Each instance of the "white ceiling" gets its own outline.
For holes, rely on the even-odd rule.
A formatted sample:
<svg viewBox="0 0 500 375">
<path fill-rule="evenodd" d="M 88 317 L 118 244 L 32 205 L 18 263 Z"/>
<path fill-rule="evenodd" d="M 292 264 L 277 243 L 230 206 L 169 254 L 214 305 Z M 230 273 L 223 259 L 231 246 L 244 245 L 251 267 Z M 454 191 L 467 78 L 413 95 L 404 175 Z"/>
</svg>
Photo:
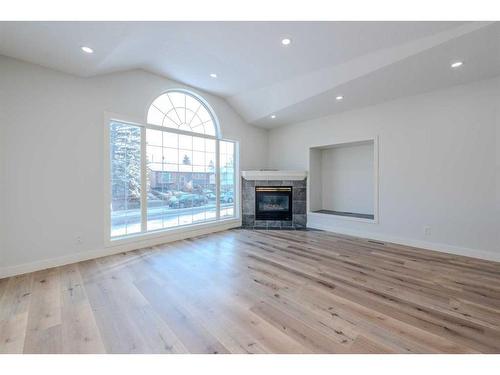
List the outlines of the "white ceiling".
<svg viewBox="0 0 500 375">
<path fill-rule="evenodd" d="M 480 79 L 500 74 L 500 23 L 476 22 L 0 22 L 0 54 L 13 57 L 84 77 L 140 68 L 224 97 L 249 123 L 268 128 L 317 117 L 386 100 Z M 465 65 L 457 71 L 450 70 L 449 63 L 456 59 L 464 59 Z M 92 55 L 83 54 L 80 49 L 84 44 L 96 50 Z M 292 44 L 284 48 L 280 42 L 283 37 L 292 38 Z M 346 96 L 342 103 L 334 101 L 337 94 Z M 209 73 L 217 73 L 218 79 L 209 78 Z M 276 114 L 276 119 L 270 119 L 270 114 Z"/>
</svg>

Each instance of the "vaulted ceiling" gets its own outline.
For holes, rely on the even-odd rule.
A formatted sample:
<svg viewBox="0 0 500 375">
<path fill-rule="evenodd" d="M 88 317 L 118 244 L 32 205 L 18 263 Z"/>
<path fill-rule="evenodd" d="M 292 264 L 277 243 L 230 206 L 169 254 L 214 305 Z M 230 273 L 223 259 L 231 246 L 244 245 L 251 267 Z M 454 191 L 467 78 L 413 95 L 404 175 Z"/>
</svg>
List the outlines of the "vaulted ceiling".
<svg viewBox="0 0 500 375">
<path fill-rule="evenodd" d="M 267 128 L 293 123 L 387 100 L 495 76 L 500 74 L 500 23 L 488 22 L 0 22 L 0 54 L 31 62 L 83 77 L 133 69 L 143 69 L 226 98 L 247 122 Z M 464 65 L 458 69 L 450 69 L 450 63 L 456 60 L 464 61 Z M 81 45 L 94 48 L 94 54 L 82 54 Z M 292 42 L 287 47 L 281 44 L 282 38 L 290 38 Z M 340 95 L 345 98 L 341 101 L 334 99 Z M 217 73 L 217 78 L 210 77 L 210 73 Z"/>
</svg>

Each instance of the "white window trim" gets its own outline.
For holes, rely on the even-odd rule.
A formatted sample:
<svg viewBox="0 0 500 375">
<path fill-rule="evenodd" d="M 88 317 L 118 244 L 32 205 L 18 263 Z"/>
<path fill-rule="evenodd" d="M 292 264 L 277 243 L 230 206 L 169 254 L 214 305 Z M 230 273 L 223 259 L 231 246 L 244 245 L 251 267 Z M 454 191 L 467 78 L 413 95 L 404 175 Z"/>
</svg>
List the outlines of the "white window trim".
<svg viewBox="0 0 500 375">
<path fill-rule="evenodd" d="M 184 232 L 191 232 L 195 235 L 196 231 L 211 228 L 215 231 L 220 227 L 226 227 L 229 225 L 236 227 L 241 226 L 240 184 L 239 173 L 239 141 L 220 137 L 194 133 L 173 128 L 169 128 L 145 123 L 142 119 L 110 112 L 104 112 L 104 206 L 104 243 L 106 247 L 116 246 L 117 245 L 144 241 L 150 239 L 157 239 L 163 237 L 167 240 L 169 236 L 175 235 Z M 235 194 L 234 203 L 234 216 L 220 219 L 220 177 L 219 168 L 216 169 L 216 187 L 217 191 L 216 208 L 216 219 L 194 224 L 182 225 L 170 228 L 165 228 L 147 232 L 141 227 L 142 232 L 123 236 L 111 237 L 111 172 L 109 156 L 110 150 L 110 146 L 109 142 L 110 132 L 109 126 L 112 121 L 133 125 L 146 129 L 154 129 L 174 133 L 193 136 L 198 136 L 219 141 L 228 141 L 234 143 L 235 150 L 234 177 L 235 185 L 234 190 Z M 146 191 L 146 160 L 142 155 L 146 154 L 145 132 L 141 131 L 141 138 L 141 191 Z M 141 225 L 147 223 L 147 194 L 141 194 L 141 208 L 142 218 L 146 218 L 142 220 Z M 219 167 L 219 142 L 216 142 L 216 152 L 217 164 Z M 219 131 L 218 124 L 215 131 Z"/>
</svg>

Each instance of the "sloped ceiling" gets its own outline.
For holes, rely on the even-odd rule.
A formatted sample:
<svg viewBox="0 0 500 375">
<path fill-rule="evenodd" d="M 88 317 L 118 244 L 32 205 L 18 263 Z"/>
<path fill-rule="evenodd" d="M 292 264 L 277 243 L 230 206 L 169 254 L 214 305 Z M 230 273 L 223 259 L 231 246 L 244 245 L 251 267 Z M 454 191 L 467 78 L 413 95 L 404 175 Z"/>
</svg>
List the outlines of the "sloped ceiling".
<svg viewBox="0 0 500 375">
<path fill-rule="evenodd" d="M 498 23 L 486 22 L 0 22 L 0 54 L 16 58 L 84 77 L 134 69 L 143 69 L 226 98 L 246 121 L 257 126 L 270 128 L 326 115 L 390 99 L 490 77 L 500 74 L 500 28 Z M 456 70 L 449 69 L 452 60 L 464 60 L 464 66 Z M 86 56 L 79 50 L 82 45 L 91 46 L 96 52 Z M 291 37 L 292 43 L 285 47 L 280 42 L 283 37 Z M 338 102 L 334 99 L 338 95 L 343 95 L 345 100 Z M 209 73 L 217 73 L 218 79 L 210 78 Z"/>
</svg>

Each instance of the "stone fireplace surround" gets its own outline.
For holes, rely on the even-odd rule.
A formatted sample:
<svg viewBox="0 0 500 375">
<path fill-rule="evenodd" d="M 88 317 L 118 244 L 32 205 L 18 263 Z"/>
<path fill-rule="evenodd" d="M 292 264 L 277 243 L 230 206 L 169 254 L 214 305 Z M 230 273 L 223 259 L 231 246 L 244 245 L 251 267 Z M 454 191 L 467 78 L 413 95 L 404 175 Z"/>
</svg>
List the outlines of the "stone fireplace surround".
<svg viewBox="0 0 500 375">
<path fill-rule="evenodd" d="M 298 171 L 242 171 L 241 185 L 242 197 L 241 201 L 242 207 L 242 227 L 252 229 L 305 229 L 307 224 L 306 189 L 307 185 L 306 181 L 306 172 Z M 293 217 L 291 221 L 269 220 L 255 220 L 255 186 L 292 186 L 292 201 Z"/>
</svg>

